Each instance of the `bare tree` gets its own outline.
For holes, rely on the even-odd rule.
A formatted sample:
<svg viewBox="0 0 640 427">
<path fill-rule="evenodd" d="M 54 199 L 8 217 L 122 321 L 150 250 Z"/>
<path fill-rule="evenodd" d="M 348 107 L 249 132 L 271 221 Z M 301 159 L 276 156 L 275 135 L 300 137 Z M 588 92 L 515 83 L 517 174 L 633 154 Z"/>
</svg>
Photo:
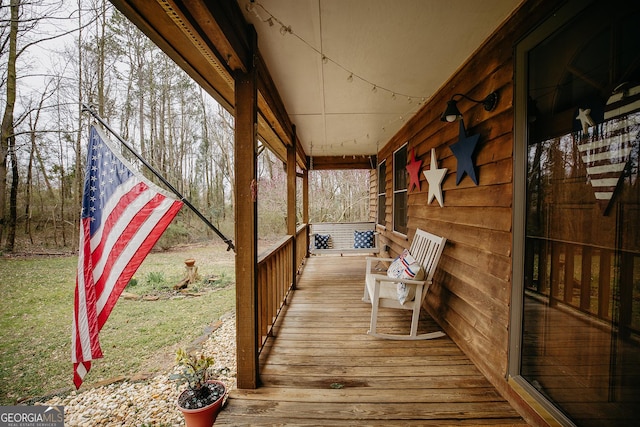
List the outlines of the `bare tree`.
<svg viewBox="0 0 640 427">
<path fill-rule="evenodd" d="M 25 234 L 28 234 L 32 245 L 34 242 L 31 227 L 31 196 L 33 172 L 33 165 L 37 150 L 37 134 L 38 124 L 44 103 L 49 98 L 53 95 L 53 91 L 49 90 L 49 82 L 43 90 L 39 103 L 34 109 L 30 109 L 28 120 L 29 124 L 29 136 L 31 148 L 29 152 L 29 157 L 27 171 L 25 198 L 25 206 L 24 210 L 25 214 Z"/>
<path fill-rule="evenodd" d="M 24 112 L 16 118 L 16 102 L 18 91 L 18 79 L 17 64 L 19 59 L 35 45 L 61 37 L 67 33 L 60 31 L 50 34 L 39 32 L 40 24 L 46 19 L 52 22 L 59 18 L 56 11 L 60 8 L 60 2 L 49 2 L 44 0 L 37 2 L 24 2 L 20 0 L 11 0 L 8 8 L 0 3 L 0 21 L 8 24 L 0 33 L 0 55 L 3 67 L 1 68 L 3 77 L 0 81 L 5 91 L 4 107 L 0 135 L 0 243 L 6 230 L 7 234 L 5 245 L 5 250 L 10 252 L 14 250 L 15 238 L 15 230 L 17 218 L 17 202 L 19 179 L 19 166 L 16 141 L 16 134 L 17 123 L 28 116 L 28 112 Z M 11 168 L 11 175 L 9 199 L 9 209 L 7 213 L 6 185 L 7 175 L 9 164 Z M 27 73 L 23 73 L 20 77 L 25 77 Z"/>
<path fill-rule="evenodd" d="M 83 93 L 82 88 L 83 84 L 82 75 L 83 51 L 80 47 L 78 50 L 78 82 L 77 86 L 78 98 L 78 129 L 76 135 L 76 150 L 75 163 L 76 177 L 75 181 L 76 199 L 77 206 L 81 206 L 82 202 L 83 180 L 80 171 L 82 167 L 81 154 L 81 147 L 83 123 L 82 116 Z M 82 46 L 82 37 L 83 33 L 82 22 L 82 14 L 78 12 L 78 47 Z M 80 218 L 80 213 L 78 213 L 74 222 L 75 226 L 74 229 L 79 230 Z M 78 10 L 81 10 L 82 4 L 81 0 L 77 1 Z"/>
<path fill-rule="evenodd" d="M 64 3 L 66 8 L 75 7 L 62 22 L 47 18 L 71 28 L 53 25 L 46 27 L 49 33 L 35 31 L 38 23 L 56 0 L 13 0 L 9 3 L 0 1 L 0 25 L 0 45 L 0 103 L 4 104 L 0 153 L 0 241 L 4 244 L 10 228 L 15 228 L 18 207 L 23 203 L 25 233 L 35 232 L 36 221 L 54 221 L 53 236 L 56 243 L 67 244 L 76 240 L 68 231 L 68 224 L 75 223 L 73 233 L 77 233 L 83 185 L 84 144 L 89 121 L 81 112 L 81 103 L 92 104 L 103 118 L 128 141 L 159 171 L 215 224 L 224 228 L 234 217 L 228 214 L 234 210 L 233 144 L 234 121 L 232 115 L 213 100 L 138 30 L 105 0 L 80 0 Z M 313 220 L 348 221 L 368 218 L 368 175 L 321 173 L 311 172 L 311 207 Z M 20 57 L 21 52 L 41 40 L 47 40 L 75 31 L 62 49 L 51 49 L 50 89 L 34 89 L 25 97 L 26 85 L 21 88 L 20 83 L 27 69 Z M 273 229 L 281 229 L 286 189 L 281 161 L 262 147 L 259 152 L 261 173 L 268 188 L 261 205 L 272 219 Z M 192 216 L 185 211 L 178 220 L 188 224 Z M 25 191 L 18 190 L 21 178 L 26 177 Z M 195 229 L 201 230 L 205 227 L 194 220 Z M 11 17 L 12 9 L 18 15 Z"/>
<path fill-rule="evenodd" d="M 368 220 L 369 171 L 355 170 L 348 170 L 344 171 L 310 171 L 310 222 L 339 222 L 364 221 Z"/>
<path fill-rule="evenodd" d="M 15 103 L 16 99 L 16 68 L 17 50 L 18 22 L 20 4 L 19 0 L 11 0 L 10 5 L 10 16 L 8 40 L 9 47 L 8 52 L 6 79 L 6 97 L 0 135 L 0 187 L 1 185 L 0 194 L 0 242 L 2 241 L 2 237 L 5 225 L 5 217 L 6 201 L 5 197 L 6 191 L 5 185 L 7 173 L 7 158 L 10 149 L 14 142 L 14 129 L 13 124 Z"/>
</svg>

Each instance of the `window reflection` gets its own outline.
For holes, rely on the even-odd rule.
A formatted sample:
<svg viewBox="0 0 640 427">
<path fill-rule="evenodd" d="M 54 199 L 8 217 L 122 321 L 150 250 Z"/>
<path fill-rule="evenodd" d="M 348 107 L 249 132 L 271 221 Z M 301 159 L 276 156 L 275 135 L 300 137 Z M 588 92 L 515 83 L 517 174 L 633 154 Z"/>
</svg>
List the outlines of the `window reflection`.
<svg viewBox="0 0 640 427">
<path fill-rule="evenodd" d="M 638 181 L 638 154 L 640 147 L 640 50 L 636 48 L 640 38 L 638 6 L 625 3 L 611 8 L 599 1 L 529 53 L 529 124 L 527 158 L 527 196 L 525 255 L 525 290 L 521 363 L 521 375 L 579 426 L 635 425 L 640 415 L 640 233 L 640 185 Z M 589 120 L 577 120 L 587 109 Z"/>
</svg>

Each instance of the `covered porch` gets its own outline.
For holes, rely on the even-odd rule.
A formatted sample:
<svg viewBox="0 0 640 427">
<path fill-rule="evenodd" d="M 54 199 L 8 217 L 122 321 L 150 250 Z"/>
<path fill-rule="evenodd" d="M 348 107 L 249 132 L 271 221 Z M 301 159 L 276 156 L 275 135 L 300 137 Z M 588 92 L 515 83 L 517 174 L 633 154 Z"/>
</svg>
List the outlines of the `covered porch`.
<svg viewBox="0 0 640 427">
<path fill-rule="evenodd" d="M 513 385 L 508 373 L 513 239 L 513 42 L 554 9 L 554 1 L 496 0 L 490 4 L 461 0 L 456 7 L 427 8 L 421 1 L 407 1 L 402 8 L 391 7 L 391 2 L 336 2 L 326 1 L 258 3 L 252 0 L 204 1 L 160 0 L 110 0 L 235 117 L 234 190 L 236 266 L 237 384 L 217 425 L 450 425 L 527 425 L 521 415 L 537 426 L 549 424 L 528 397 Z M 436 319 L 448 337 L 422 342 L 383 341 L 367 335 L 371 306 L 362 302 L 365 262 L 362 257 L 309 257 L 309 174 L 322 169 L 370 169 L 370 218 L 383 239 L 381 252 L 396 255 L 409 246 L 417 227 L 440 234 L 450 241 L 422 311 Z M 259 139 L 287 165 L 287 235 L 269 252 L 258 254 L 256 156 Z M 444 124 L 440 116 L 447 99 L 467 96 L 463 106 L 468 126 L 481 135 L 484 148 L 475 160 L 482 169 L 481 181 L 471 184 L 471 178 L 458 184 L 456 157 L 445 147 L 465 137 L 465 127 Z M 442 166 L 451 175 L 442 189 L 447 191 L 447 209 L 428 201 L 425 179 L 419 177 L 396 188 L 396 179 L 407 181 L 409 158 L 417 155 L 424 165 L 433 148 L 438 147 Z M 376 73 L 384 85 L 343 67 L 336 57 L 354 60 L 354 68 Z M 394 328 L 408 328 L 410 313 L 384 312 Z M 501 103 L 489 109 L 474 101 L 498 90 Z M 455 24 L 457 39 L 451 42 L 440 35 Z M 426 316 L 422 328 L 436 330 L 436 321 Z M 382 34 L 387 49 L 383 51 L 372 36 Z M 343 21 L 344 16 L 358 16 L 362 26 Z M 367 33 L 354 38 L 353 31 L 363 26 Z M 443 47 L 443 52 L 427 53 L 426 47 Z M 389 53 L 407 52 L 406 62 Z M 423 42 L 424 49 L 407 49 Z"/>
<path fill-rule="evenodd" d="M 365 256 L 322 255 L 307 259 L 298 277 L 296 291 L 290 294 L 275 325 L 260 354 L 260 387 L 252 390 L 240 389 L 231 391 L 226 408 L 217 416 L 216 425 L 385 425 L 528 425 L 480 372 L 449 337 L 423 341 L 393 341 L 367 336 L 371 306 L 361 301 L 365 271 Z M 411 312 L 381 308 L 380 328 L 387 328 L 387 332 L 405 331 L 411 323 Z M 439 326 L 423 310 L 420 325 L 420 331 L 436 331 Z"/>
</svg>

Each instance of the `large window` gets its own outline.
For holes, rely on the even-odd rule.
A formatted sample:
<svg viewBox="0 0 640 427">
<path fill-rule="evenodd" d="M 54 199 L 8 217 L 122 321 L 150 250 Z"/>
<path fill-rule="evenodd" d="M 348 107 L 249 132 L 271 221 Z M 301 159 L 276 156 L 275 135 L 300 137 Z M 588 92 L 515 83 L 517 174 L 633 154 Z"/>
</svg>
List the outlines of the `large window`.
<svg viewBox="0 0 640 427">
<path fill-rule="evenodd" d="M 378 166 L 377 175 L 377 182 L 378 180 L 377 189 L 378 194 L 377 197 L 377 224 L 384 226 L 386 225 L 386 161 L 382 161 Z"/>
<path fill-rule="evenodd" d="M 406 167 L 407 165 L 407 143 L 394 152 L 393 159 L 393 229 L 397 232 L 406 235 L 408 231 L 408 204 L 407 173 Z"/>
<path fill-rule="evenodd" d="M 640 417 L 640 225 L 640 184 L 638 167 L 640 140 L 640 9 L 638 2 L 613 1 L 572 2 L 552 18 L 518 47 L 517 79 L 523 91 L 516 93 L 519 119 L 516 123 L 516 163 L 521 169 L 515 192 L 524 187 L 523 197 L 516 201 L 516 221 L 522 212 L 521 228 L 515 227 L 516 249 L 514 257 L 514 302 L 520 309 L 512 322 L 521 322 L 518 336 L 512 336 L 512 359 L 518 361 L 518 366 L 510 365 L 511 374 L 520 380 L 566 424 L 585 426 L 635 425 Z"/>
</svg>

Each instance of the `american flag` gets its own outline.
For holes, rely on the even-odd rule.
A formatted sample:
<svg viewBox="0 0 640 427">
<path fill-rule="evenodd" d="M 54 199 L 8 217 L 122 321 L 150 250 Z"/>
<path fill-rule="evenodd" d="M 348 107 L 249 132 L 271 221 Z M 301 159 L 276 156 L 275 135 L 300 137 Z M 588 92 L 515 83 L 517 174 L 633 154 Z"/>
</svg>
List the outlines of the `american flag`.
<svg viewBox="0 0 640 427">
<path fill-rule="evenodd" d="M 134 168 L 109 142 L 100 129 L 92 126 L 90 132 L 80 228 L 80 238 L 73 320 L 72 343 L 72 359 L 74 367 L 74 384 L 78 389 L 91 367 L 91 360 L 103 357 L 98 335 L 127 284 L 141 263 L 181 208 L 183 203 L 142 176 L 133 172 Z"/>
</svg>

